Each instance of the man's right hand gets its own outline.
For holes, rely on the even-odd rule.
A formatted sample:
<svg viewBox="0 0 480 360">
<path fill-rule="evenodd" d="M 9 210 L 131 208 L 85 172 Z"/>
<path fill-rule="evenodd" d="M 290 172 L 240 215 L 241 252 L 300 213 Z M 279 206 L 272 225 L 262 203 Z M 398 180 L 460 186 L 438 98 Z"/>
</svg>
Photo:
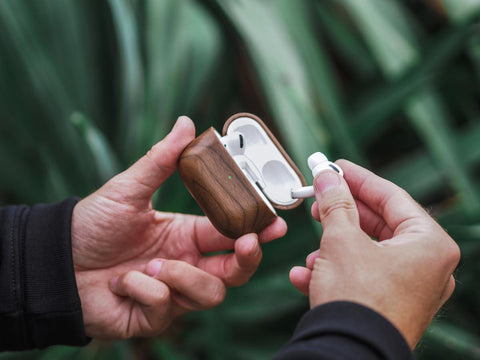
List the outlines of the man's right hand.
<svg viewBox="0 0 480 360">
<path fill-rule="evenodd" d="M 290 273 L 291 282 L 301 291 L 310 297 L 311 307 L 334 301 L 352 301 L 376 310 L 396 326 L 413 349 L 432 320 L 434 315 L 452 294 L 455 286 L 455 281 L 452 275 L 459 261 L 460 253 L 457 245 L 438 224 L 403 189 L 363 168 L 344 160 L 336 162 L 344 170 L 344 178 L 332 171 L 321 172 L 315 179 L 316 201 L 311 209 L 313 217 L 322 222 L 324 230 L 319 249 L 307 256 L 306 267 L 294 267 Z"/>
</svg>

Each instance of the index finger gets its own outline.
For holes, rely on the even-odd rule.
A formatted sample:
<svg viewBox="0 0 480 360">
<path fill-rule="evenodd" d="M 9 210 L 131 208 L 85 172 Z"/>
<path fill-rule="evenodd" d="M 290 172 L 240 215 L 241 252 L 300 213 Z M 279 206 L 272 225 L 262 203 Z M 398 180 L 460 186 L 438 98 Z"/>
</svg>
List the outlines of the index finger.
<svg viewBox="0 0 480 360">
<path fill-rule="evenodd" d="M 228 286 L 239 286 L 245 283 L 255 272 L 261 260 L 262 256 L 261 248 L 256 235 L 252 233 L 240 237 L 235 243 L 235 249 L 234 253 L 203 257 L 198 261 L 197 266 L 201 269 L 221 279 Z"/>
<path fill-rule="evenodd" d="M 201 253 L 207 253 L 216 251 L 229 250 L 233 249 L 235 245 L 235 240 L 222 235 L 212 224 L 207 217 L 192 216 L 194 223 L 194 239 Z M 262 243 L 274 240 L 285 235 L 287 228 L 286 222 L 281 217 L 277 217 L 274 222 L 258 234 L 259 241 Z"/>
<path fill-rule="evenodd" d="M 391 182 L 376 175 L 370 171 L 364 168 L 346 160 L 338 160 L 337 162 L 344 172 L 344 177 L 348 184 L 352 194 L 355 198 L 360 200 L 371 209 L 384 219 L 386 224 L 395 232 L 399 231 L 401 225 L 409 222 L 409 226 L 417 219 L 431 218 L 420 205 L 403 189 Z"/>
</svg>

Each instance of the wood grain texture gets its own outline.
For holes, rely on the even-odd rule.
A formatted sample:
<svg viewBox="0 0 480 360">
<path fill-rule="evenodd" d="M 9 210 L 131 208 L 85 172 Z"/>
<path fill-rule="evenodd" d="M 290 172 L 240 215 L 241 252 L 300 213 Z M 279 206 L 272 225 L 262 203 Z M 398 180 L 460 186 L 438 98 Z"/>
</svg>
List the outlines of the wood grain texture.
<svg viewBox="0 0 480 360">
<path fill-rule="evenodd" d="M 205 214 L 219 231 L 226 236 L 235 239 L 247 233 L 258 233 L 274 221 L 276 215 L 268 207 L 229 154 L 215 133 L 214 129 L 210 128 L 194 140 L 183 152 L 179 161 L 179 172 L 182 180 Z"/>
</svg>

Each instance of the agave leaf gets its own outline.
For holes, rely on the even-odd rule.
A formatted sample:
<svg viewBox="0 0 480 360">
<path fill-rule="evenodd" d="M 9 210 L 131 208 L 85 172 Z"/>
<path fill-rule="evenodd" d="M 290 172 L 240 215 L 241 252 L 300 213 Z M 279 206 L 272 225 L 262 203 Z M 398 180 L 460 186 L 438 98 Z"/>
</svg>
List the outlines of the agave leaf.
<svg viewBox="0 0 480 360">
<path fill-rule="evenodd" d="M 480 11 L 480 0 L 442 0 L 444 7 L 448 17 L 455 22 L 459 23 L 460 22 L 468 21 L 475 17 Z"/>
<path fill-rule="evenodd" d="M 146 81 L 147 93 L 145 121 L 143 131 L 143 143 L 146 148 L 163 137 L 179 115 L 191 113 L 193 109 L 201 100 L 204 96 L 206 82 L 213 74 L 219 56 L 221 40 L 219 30 L 212 18 L 203 8 L 195 2 L 190 0 L 182 1 L 170 0 L 166 1 L 146 1 L 146 60 L 149 76 Z"/>
<path fill-rule="evenodd" d="M 58 166 L 56 162 L 53 161 L 52 156 L 48 152 L 48 150 L 41 151 L 43 162 L 45 164 L 46 178 L 46 189 L 44 195 L 46 197 L 46 201 L 51 202 L 59 201 L 63 199 L 67 198 L 71 196 L 75 193 L 70 186 L 70 183 L 66 177 L 61 171 Z"/>
<path fill-rule="evenodd" d="M 412 23 L 407 21 L 407 17 L 404 9 L 400 3 L 390 0 L 366 0 L 361 2 L 354 0 L 337 0 L 344 4 L 344 5 L 354 19 L 359 29 L 362 33 L 367 43 L 387 78 L 396 78 L 405 72 L 408 68 L 419 62 L 420 55 L 415 37 L 412 31 Z"/>
<path fill-rule="evenodd" d="M 319 37 L 314 37 L 312 30 L 312 24 L 303 19 L 309 19 L 310 7 L 304 2 L 299 2 L 295 3 L 287 0 L 277 2 L 277 7 L 297 48 L 297 52 L 301 55 L 305 63 L 309 79 L 311 79 L 311 87 L 315 90 L 315 94 L 318 104 L 320 117 L 330 130 L 331 136 L 340 149 L 341 155 L 349 158 L 353 161 L 365 164 L 366 160 L 358 149 L 348 126 L 345 109 L 335 74 L 335 70 L 329 58 Z M 290 133 L 290 137 L 295 136 L 295 133 Z"/>
<path fill-rule="evenodd" d="M 118 173 L 119 173 L 121 168 L 117 158 L 106 138 L 94 124 L 83 114 L 77 112 L 72 114 L 71 119 L 72 122 L 79 131 L 87 146 L 94 161 L 98 176 L 99 176 L 100 184 L 102 184 Z"/>
<path fill-rule="evenodd" d="M 33 350 L 35 351 L 12 352 L 2 352 L 0 355 L 0 359 L 3 360 L 24 360 L 37 359 L 41 354 L 42 353 L 38 350 Z"/>
<path fill-rule="evenodd" d="M 475 34 L 476 30 L 471 24 L 456 27 L 439 36 L 431 41 L 431 45 L 428 51 L 424 51 L 424 56 L 421 62 L 416 66 L 412 68 L 399 79 L 394 82 L 389 82 L 380 87 L 372 92 L 368 92 L 360 98 L 359 102 L 362 106 L 355 110 L 353 122 L 354 130 L 351 132 L 356 135 L 357 140 L 362 144 L 366 144 L 381 133 L 389 116 L 401 110 L 407 99 L 426 86 L 432 83 L 434 79 L 442 73 L 449 62 L 462 51 L 467 41 L 476 37 Z"/>
<path fill-rule="evenodd" d="M 40 356 L 36 359 L 43 360 L 61 360 L 69 358 L 73 358 L 79 353 L 80 349 L 75 347 L 59 346 L 54 346 L 56 347 L 51 347 L 48 349 L 42 352 Z"/>
<path fill-rule="evenodd" d="M 480 83 L 480 40 L 478 36 L 479 31 L 477 27 L 477 29 L 476 36 L 473 36 L 469 39 L 468 50 L 469 57 L 471 58 L 473 63 L 475 67 L 477 79 L 477 83 Z"/>
<path fill-rule="evenodd" d="M 429 339 L 446 347 L 452 350 L 463 359 L 476 359 L 480 358 L 480 337 L 451 324 L 444 322 L 434 322 L 427 331 L 425 336 Z"/>
<path fill-rule="evenodd" d="M 38 178 L 36 169 L 31 162 L 39 158 L 31 152 L 39 150 L 32 145 L 30 148 L 23 143 L 14 142 L 10 137 L 0 134 L 0 188 L 4 191 L 13 195 L 22 201 L 28 203 L 42 200 L 41 194 L 44 192 L 44 181 Z"/>
<path fill-rule="evenodd" d="M 65 113 L 72 107 L 72 103 L 65 88 L 65 87 L 43 47 L 39 43 L 30 41 L 29 36 L 33 34 L 37 31 L 35 24 L 31 17 L 27 3 L 20 1 L 11 1 L 7 0 L 0 3 L 0 19 L 4 30 L 11 41 L 9 43 L 12 49 L 18 57 L 18 61 L 22 63 L 31 80 L 31 85 L 35 88 L 37 96 L 43 99 L 49 105 L 46 109 L 52 109 L 50 121 L 59 122 L 58 113 L 53 111 L 62 111 Z"/>
<path fill-rule="evenodd" d="M 66 76 L 69 72 L 60 59 L 50 55 L 49 40 L 50 33 L 45 29 L 45 24 L 36 17 L 36 13 L 48 12 L 51 17 L 56 19 L 74 11 L 66 6 L 65 8 L 52 6 L 52 2 L 43 1 L 35 4 L 22 1 L 6 1 L 0 3 L 0 27 L 2 34 L 2 51 L 7 55 L 3 61 L 8 67 L 4 70 L 7 79 L 13 79 L 1 93 L 12 93 L 6 97 L 14 100 L 10 102 L 4 101 L 7 114 L 11 115 L 9 121 L 14 122 L 18 130 L 14 135 L 20 142 L 29 138 L 39 147 L 47 143 L 50 150 L 51 163 L 55 162 L 59 174 L 68 173 L 72 176 L 74 188 L 82 189 L 81 180 L 88 182 L 90 166 L 82 161 L 81 146 L 71 124 L 66 120 L 73 109 L 75 102 L 79 101 L 79 107 L 89 107 L 88 103 L 82 104 L 72 88 L 77 86 L 68 87 L 72 77 Z M 57 33 L 56 39 L 71 33 Z M 30 178 L 32 182 L 37 181 L 38 175 Z M 61 41 L 63 45 L 69 41 Z"/>
<path fill-rule="evenodd" d="M 357 23 L 386 77 L 390 79 L 395 79 L 402 75 L 420 60 L 420 51 L 412 33 L 408 29 L 409 20 L 406 13 L 399 3 L 389 0 L 384 1 L 368 0 L 361 3 L 351 0 L 341 0 Z M 480 206 L 480 195 L 477 188 L 469 176 L 469 171 L 465 164 L 463 155 L 458 150 L 451 137 L 452 131 L 446 109 L 438 95 L 431 87 L 425 87 L 406 101 L 405 110 L 412 124 L 427 146 L 437 165 L 442 167 L 457 192 L 466 211 L 473 214 Z"/>
<path fill-rule="evenodd" d="M 255 2 L 243 0 L 233 1 L 216 1 L 216 3 L 241 37 L 246 47 L 263 90 L 271 112 L 287 145 L 293 156 L 303 173 L 308 174 L 308 170 L 305 159 L 312 153 L 320 149 L 325 151 L 329 149 L 326 133 L 318 120 L 318 114 L 315 109 L 315 102 L 309 86 L 309 75 L 305 70 L 303 61 L 291 36 L 286 30 L 275 4 L 271 2 Z"/>
<path fill-rule="evenodd" d="M 377 70 L 375 63 L 352 24 L 345 21 L 344 15 L 339 11 L 337 7 L 331 6 L 329 2 L 315 2 L 316 8 L 314 14 L 318 17 L 320 26 L 325 29 L 327 37 L 335 48 L 343 60 L 350 64 L 352 69 L 357 72 L 360 77 L 365 78 L 368 76 L 373 76 Z"/>
<path fill-rule="evenodd" d="M 42 38 L 41 46 L 45 51 L 49 61 L 53 64 L 61 82 L 65 84 L 64 89 L 68 94 L 77 109 L 96 116 L 100 105 L 99 99 L 102 99 L 99 84 L 100 75 L 98 65 L 97 36 L 92 33 L 92 27 L 88 25 L 91 21 L 91 17 L 87 12 L 90 8 L 83 3 L 57 0 L 40 0 L 29 4 L 33 14 L 42 14 L 42 16 L 36 16 L 30 20 L 34 23 Z M 59 29 L 62 29 L 60 37 Z"/>
<path fill-rule="evenodd" d="M 144 93 L 144 71 L 140 54 L 141 52 L 139 33 L 139 26 L 135 11 L 134 2 L 123 0 L 109 0 L 108 3 L 111 10 L 116 32 L 120 55 L 120 61 L 121 67 L 119 76 L 121 80 L 120 99 L 120 132 L 117 146 L 121 151 L 122 157 L 129 163 L 141 156 L 143 152 L 140 142 L 141 130 L 143 119 Z"/>
<path fill-rule="evenodd" d="M 172 346 L 168 340 L 160 339 L 154 339 L 150 345 L 151 352 L 152 352 L 156 359 L 171 360 L 177 360 L 188 359 L 184 356 Z"/>
<path fill-rule="evenodd" d="M 465 210 L 470 213 L 475 213 L 480 207 L 480 195 L 477 187 L 474 182 L 470 179 L 468 166 L 464 160 L 464 156 L 460 152 L 455 144 L 451 135 L 452 131 L 449 125 L 449 120 L 441 101 L 433 91 L 427 90 L 422 94 L 408 101 L 407 110 L 413 123 L 429 148 L 437 163 L 447 175 L 453 186 L 459 194 L 460 200 L 465 207 Z"/>
<path fill-rule="evenodd" d="M 461 250 L 462 258 L 465 261 L 476 261 L 475 258 L 479 256 L 480 252 L 480 224 L 476 224 L 468 225 L 454 225 L 448 226 L 448 231 L 450 236 L 456 240 L 459 245 Z"/>
<path fill-rule="evenodd" d="M 442 188 L 446 186 L 446 182 L 447 174 L 435 165 L 430 157 L 424 151 L 420 150 L 406 155 L 402 159 L 392 163 L 382 169 L 380 175 L 392 181 L 408 191 L 413 197 L 420 200 L 427 198 Z M 478 140 L 480 137 L 480 125 L 473 125 L 454 135 L 453 141 L 458 147 L 459 153 L 464 154 L 464 161 L 468 166 L 472 166 L 480 161 L 480 149 L 478 146 Z M 419 178 L 418 174 L 423 174 Z"/>
</svg>

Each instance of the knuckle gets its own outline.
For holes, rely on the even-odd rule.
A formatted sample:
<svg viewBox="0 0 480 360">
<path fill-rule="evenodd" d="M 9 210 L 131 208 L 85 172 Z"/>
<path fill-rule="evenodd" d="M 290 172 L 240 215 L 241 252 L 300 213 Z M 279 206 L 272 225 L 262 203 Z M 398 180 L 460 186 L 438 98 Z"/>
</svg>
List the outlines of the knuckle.
<svg viewBox="0 0 480 360">
<path fill-rule="evenodd" d="M 240 286 L 244 284 L 248 281 L 255 271 L 255 269 L 249 270 L 245 270 L 245 268 L 243 267 L 236 267 L 231 271 L 226 271 L 224 272 L 228 275 L 224 277 L 225 284 L 226 286 L 231 287 L 236 287 Z"/>
<path fill-rule="evenodd" d="M 226 286 L 231 287 L 236 287 L 240 286 L 245 282 L 239 277 L 238 273 L 232 273 L 228 274 L 228 272 L 224 278 L 224 282 Z"/>
<path fill-rule="evenodd" d="M 453 293 L 454 291 L 456 286 L 456 282 L 454 276 L 452 275 L 449 282 L 448 286 L 448 290 L 449 298 Z"/>
<path fill-rule="evenodd" d="M 341 241 L 344 239 L 353 239 L 362 236 L 356 229 L 349 227 L 329 226 L 331 227 L 325 227 L 322 237 L 322 243 L 333 241 L 338 242 L 336 241 Z"/>
<path fill-rule="evenodd" d="M 383 219 L 379 217 L 373 228 L 373 234 L 378 238 L 380 238 L 381 235 L 387 226 L 387 225 Z"/>
<path fill-rule="evenodd" d="M 212 283 L 211 295 L 210 304 L 213 307 L 218 305 L 222 303 L 225 298 L 226 294 L 226 288 L 222 281 L 218 279 L 215 279 Z"/>
<path fill-rule="evenodd" d="M 157 156 L 160 155 L 161 149 L 161 143 L 156 143 L 158 144 L 153 145 L 147 153 L 146 156 L 152 159 L 153 159 Z"/>
<path fill-rule="evenodd" d="M 312 268 L 315 260 L 319 256 L 320 252 L 319 250 L 316 250 L 312 252 L 306 257 L 306 263 L 307 267 Z"/>
<path fill-rule="evenodd" d="M 262 256 L 261 252 L 259 250 L 259 255 L 246 261 L 240 263 L 239 270 L 244 275 L 249 277 L 254 274 L 260 264 Z"/>
<path fill-rule="evenodd" d="M 174 260 L 169 260 L 171 261 L 166 261 L 164 265 L 163 266 L 168 277 L 173 279 L 177 279 L 180 277 L 182 277 L 185 272 L 184 265 L 182 262 Z"/>
<path fill-rule="evenodd" d="M 455 289 L 456 284 L 453 276 L 452 274 L 449 279 L 444 291 L 442 298 L 443 298 L 443 302 L 446 302 L 452 295 Z"/>
<path fill-rule="evenodd" d="M 170 291 L 168 287 L 166 286 L 161 286 L 156 290 L 155 297 L 155 303 L 158 305 L 163 305 L 169 302 L 170 298 Z"/>
<path fill-rule="evenodd" d="M 400 187 L 397 185 L 393 183 L 392 184 L 396 187 L 397 191 L 396 195 L 400 197 L 409 199 L 416 202 L 412 197 L 404 188 Z"/>
<path fill-rule="evenodd" d="M 318 272 L 322 265 L 322 259 L 320 258 L 316 258 L 314 261 L 313 269 Z"/>
<path fill-rule="evenodd" d="M 347 165 L 351 163 L 351 162 L 345 159 L 342 158 L 335 160 L 334 163 L 339 166 L 343 171 L 343 166 L 349 166 Z"/>
<path fill-rule="evenodd" d="M 166 172 L 174 171 L 175 169 L 173 165 L 174 164 L 170 165 L 168 164 L 170 163 L 162 161 L 165 157 L 165 152 L 163 148 L 162 144 L 161 142 L 152 146 L 145 156 L 150 162 L 156 166 L 159 171 Z"/>
<path fill-rule="evenodd" d="M 324 200 L 319 208 L 320 218 L 323 219 L 331 215 L 336 212 L 352 212 L 356 211 L 356 206 L 353 200 L 342 198 L 337 197 L 333 198 Z"/>
<path fill-rule="evenodd" d="M 450 238 L 446 246 L 446 256 L 448 263 L 455 267 L 459 263 L 461 255 L 460 249 L 457 243 Z"/>
<path fill-rule="evenodd" d="M 121 276 L 119 279 L 119 281 L 123 286 L 127 287 L 135 283 L 138 273 L 137 271 L 129 271 Z"/>
</svg>

